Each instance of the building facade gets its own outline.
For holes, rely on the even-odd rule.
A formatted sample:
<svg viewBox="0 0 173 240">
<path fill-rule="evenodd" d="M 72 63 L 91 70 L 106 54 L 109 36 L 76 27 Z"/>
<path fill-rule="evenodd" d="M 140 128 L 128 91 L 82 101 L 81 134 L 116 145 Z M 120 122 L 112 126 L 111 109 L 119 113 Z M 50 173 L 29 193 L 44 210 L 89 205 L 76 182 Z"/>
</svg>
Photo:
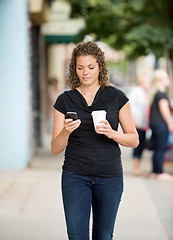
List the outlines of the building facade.
<svg viewBox="0 0 173 240">
<path fill-rule="evenodd" d="M 33 1 L 21 0 L 13 0 L 9 1 L 0 1 L 0 67 L 0 106 L 1 110 L 0 129 L 0 169 L 20 169 L 25 168 L 28 164 L 35 147 L 40 144 L 41 138 L 41 125 L 39 116 L 41 107 L 40 104 L 40 81 L 41 77 L 40 64 L 41 44 L 43 44 L 42 38 L 40 34 L 40 24 L 46 21 L 50 3 L 47 1 L 34 1 L 41 4 L 35 10 L 31 3 Z"/>
</svg>

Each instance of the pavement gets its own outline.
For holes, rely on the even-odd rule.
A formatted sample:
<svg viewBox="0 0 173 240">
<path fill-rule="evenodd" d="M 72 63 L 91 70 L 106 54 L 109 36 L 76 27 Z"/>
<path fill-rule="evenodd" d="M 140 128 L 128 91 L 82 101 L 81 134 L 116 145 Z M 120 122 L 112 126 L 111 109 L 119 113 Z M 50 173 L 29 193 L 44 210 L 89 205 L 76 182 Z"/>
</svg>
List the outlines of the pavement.
<svg viewBox="0 0 173 240">
<path fill-rule="evenodd" d="M 21 170 L 0 170 L 0 240 L 67 240 L 67 237 L 65 224 L 60 187 L 61 175 L 61 168 L 63 161 L 63 153 L 57 156 L 52 155 L 49 149 L 40 149 L 36 155 L 32 159 L 27 169 Z M 132 172 L 131 148 L 122 148 L 122 154 L 124 170 L 124 175 L 125 187 L 116 222 L 114 239 L 119 240 L 173 240 L 173 182 L 158 181 L 148 178 L 135 177 Z M 151 168 L 151 152 L 145 151 L 142 163 L 143 170 L 149 171 Z M 165 162 L 165 171 L 173 174 L 173 163 Z"/>
</svg>

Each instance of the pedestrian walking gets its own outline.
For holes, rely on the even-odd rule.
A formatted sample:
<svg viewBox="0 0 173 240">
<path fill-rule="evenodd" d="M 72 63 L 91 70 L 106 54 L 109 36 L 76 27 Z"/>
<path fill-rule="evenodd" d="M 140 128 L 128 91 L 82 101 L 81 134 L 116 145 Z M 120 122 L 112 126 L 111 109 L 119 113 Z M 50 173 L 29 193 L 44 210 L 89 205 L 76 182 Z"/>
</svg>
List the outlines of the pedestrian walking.
<svg viewBox="0 0 173 240">
<path fill-rule="evenodd" d="M 48 80 L 47 97 L 47 116 L 48 128 L 48 132 L 51 136 L 52 132 L 53 124 L 53 111 L 52 106 L 56 100 L 58 96 L 60 93 L 60 91 L 58 85 L 58 81 L 57 79 L 53 77 Z"/>
<path fill-rule="evenodd" d="M 167 72 L 161 69 L 159 69 L 154 71 L 154 75 L 151 87 L 150 100 L 151 107 L 150 118 L 150 126 L 152 130 L 153 135 L 154 147 L 154 151 L 152 159 L 152 178 L 163 180 L 173 180 L 173 176 L 169 174 L 164 172 L 163 166 L 164 162 L 164 155 L 166 150 L 168 139 L 169 132 L 173 132 L 173 125 L 171 117 L 171 110 L 170 112 L 168 97 L 166 93 L 166 89 L 170 84 L 170 80 L 168 75 Z"/>
<path fill-rule="evenodd" d="M 109 85 L 109 81 L 108 74 L 104 52 L 98 46 L 95 42 L 84 42 L 78 44 L 73 50 L 67 79 L 70 90 L 63 93 L 58 97 L 54 106 L 54 117 L 53 132 L 51 145 L 53 154 L 58 154 L 65 149 L 65 157 L 62 174 L 62 193 L 68 236 L 70 240 L 89 240 L 89 232 L 90 212 L 92 207 L 93 222 L 92 225 L 92 240 L 108 240 L 113 239 L 113 234 L 115 221 L 123 189 L 123 174 L 120 149 L 118 144 L 129 147 L 136 147 L 138 144 L 138 135 L 135 128 L 130 110 L 128 99 L 124 92 L 117 88 Z M 106 119 L 102 118 L 95 127 L 92 120 L 93 112 L 97 114 L 96 118 L 101 114 L 106 113 Z M 118 126 L 120 122 L 123 132 L 118 132 Z M 64 117 L 71 117 L 66 119 Z"/>
<path fill-rule="evenodd" d="M 148 174 L 141 169 L 141 164 L 142 154 L 145 148 L 146 138 L 146 132 L 149 128 L 149 104 L 148 93 L 150 85 L 150 79 L 149 75 L 145 74 L 142 74 L 137 76 L 137 85 L 132 88 L 129 92 L 128 96 L 130 101 L 130 105 L 135 124 L 139 137 L 139 144 L 133 151 L 133 171 L 134 175 L 139 176 L 147 176 Z"/>
</svg>

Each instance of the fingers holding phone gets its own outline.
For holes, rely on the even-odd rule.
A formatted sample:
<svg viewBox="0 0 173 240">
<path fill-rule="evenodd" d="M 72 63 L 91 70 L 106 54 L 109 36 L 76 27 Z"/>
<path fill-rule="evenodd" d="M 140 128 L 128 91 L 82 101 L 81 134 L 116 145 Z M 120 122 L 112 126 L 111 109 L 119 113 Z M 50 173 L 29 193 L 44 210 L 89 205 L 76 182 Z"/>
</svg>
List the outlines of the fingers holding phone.
<svg viewBox="0 0 173 240">
<path fill-rule="evenodd" d="M 67 112 L 66 114 L 66 118 L 64 123 L 64 127 L 66 131 L 70 134 L 80 126 L 81 122 L 78 118 L 77 120 L 77 113 L 75 112 Z"/>
</svg>

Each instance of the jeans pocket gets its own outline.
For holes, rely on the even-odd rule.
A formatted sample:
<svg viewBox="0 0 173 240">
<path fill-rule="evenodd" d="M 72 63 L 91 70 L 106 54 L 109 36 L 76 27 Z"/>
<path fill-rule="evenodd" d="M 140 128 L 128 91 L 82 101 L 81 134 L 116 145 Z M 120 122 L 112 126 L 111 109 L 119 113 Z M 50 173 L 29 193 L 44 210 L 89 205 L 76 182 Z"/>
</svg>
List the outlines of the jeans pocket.
<svg viewBox="0 0 173 240">
<path fill-rule="evenodd" d="M 62 175 L 64 176 L 68 176 L 74 174 L 76 174 L 72 171 L 71 171 L 63 169 Z"/>
</svg>

